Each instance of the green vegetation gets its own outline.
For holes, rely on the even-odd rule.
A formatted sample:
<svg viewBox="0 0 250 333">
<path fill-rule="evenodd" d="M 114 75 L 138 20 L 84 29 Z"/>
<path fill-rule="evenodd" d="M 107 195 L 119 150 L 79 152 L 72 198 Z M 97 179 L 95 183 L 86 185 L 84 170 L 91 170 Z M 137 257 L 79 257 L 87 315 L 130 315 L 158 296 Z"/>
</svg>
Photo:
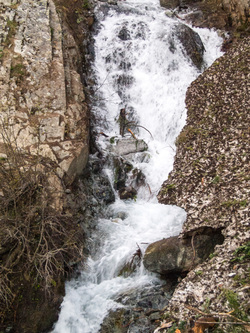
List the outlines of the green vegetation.
<svg viewBox="0 0 250 333">
<path fill-rule="evenodd" d="M 166 331 L 169 333 L 175 333 L 178 328 L 181 332 L 185 329 L 186 329 L 187 324 L 186 321 L 182 321 L 179 323 L 174 323 L 171 328 L 170 328 Z"/>
<path fill-rule="evenodd" d="M 4 44 L 7 46 L 9 46 L 11 43 L 12 39 L 14 36 L 16 32 L 17 24 L 17 22 L 9 20 L 7 22 L 8 31 L 8 35 L 7 36 Z"/>
<path fill-rule="evenodd" d="M 174 184 L 169 184 L 162 186 L 160 193 L 162 195 L 167 195 L 169 193 L 170 195 L 171 191 L 173 191 L 176 187 L 176 185 Z"/>
<path fill-rule="evenodd" d="M 240 304 L 239 302 L 237 293 L 233 291 L 228 289 L 224 289 L 223 292 L 224 295 L 229 306 L 233 310 L 233 315 L 238 318 L 244 321 L 248 321 L 248 317 L 246 313 L 242 303 Z"/>
<path fill-rule="evenodd" d="M 18 63 L 20 64 L 17 64 L 13 66 L 11 66 L 11 73 L 10 71 L 11 77 L 16 77 L 20 78 L 25 75 L 26 72 L 25 67 L 22 63 Z"/>
<path fill-rule="evenodd" d="M 110 143 L 113 144 L 115 143 L 115 137 L 111 137 L 110 139 Z"/>
<path fill-rule="evenodd" d="M 90 9 L 91 7 L 91 6 L 88 0 L 84 0 L 83 3 L 82 7 L 85 9 Z"/>
<path fill-rule="evenodd" d="M 250 260 L 250 242 L 247 242 L 246 244 L 239 247 L 234 253 L 235 258 L 230 261 L 232 262 L 241 262 L 239 263 L 245 262 Z"/>
<path fill-rule="evenodd" d="M 27 71 L 25 66 L 23 63 L 23 59 L 21 55 L 20 56 L 13 58 L 12 57 L 12 61 L 10 71 L 10 77 L 12 78 L 16 78 L 16 81 L 20 82 L 25 78 L 23 77 L 27 76 Z"/>
<path fill-rule="evenodd" d="M 12 37 L 15 32 L 17 26 L 17 22 L 9 20 L 7 22 L 7 26 L 9 30 L 9 31 L 11 34 Z"/>
<path fill-rule="evenodd" d="M 77 21 L 76 20 L 77 24 L 79 24 L 83 21 L 83 17 L 82 16 L 78 16 Z"/>
<path fill-rule="evenodd" d="M 219 183 L 221 179 L 220 176 L 216 175 L 214 179 L 212 181 L 213 184 L 218 184 Z"/>
<path fill-rule="evenodd" d="M 228 208 L 234 206 L 245 208 L 247 204 L 247 200 L 246 199 L 242 200 L 238 200 L 234 199 L 235 200 L 231 200 L 223 202 L 222 203 L 221 205 L 226 207 Z"/>
<path fill-rule="evenodd" d="M 75 11 L 75 12 L 77 15 L 77 21 L 76 19 L 77 24 L 80 24 L 84 19 L 84 11 L 86 10 L 90 10 L 91 8 L 91 6 L 88 0 L 83 0 L 82 8 L 77 8 Z"/>
<path fill-rule="evenodd" d="M 227 301 L 228 302 L 230 307 L 235 311 L 235 313 L 236 315 L 239 311 L 239 303 L 237 298 L 237 294 L 231 290 L 224 289 L 224 293 Z"/>
<path fill-rule="evenodd" d="M 250 284 L 250 269 L 247 273 L 246 271 L 246 276 L 244 276 L 237 274 L 233 277 L 234 282 L 235 280 L 234 286 L 236 287 L 247 286 L 245 285 Z"/>
<path fill-rule="evenodd" d="M 197 133 L 195 129 L 190 127 L 185 127 L 182 131 L 177 138 L 175 142 L 176 145 L 180 145 L 180 144 L 184 143 L 190 139 L 190 136 L 195 135 Z"/>
<path fill-rule="evenodd" d="M 209 308 L 211 303 L 211 299 L 207 298 L 206 299 L 202 306 L 202 311 L 206 313 L 209 313 L 210 312 Z"/>
<path fill-rule="evenodd" d="M 176 185 L 174 184 L 169 184 L 167 185 L 166 186 L 166 190 L 171 190 L 176 188 Z"/>
<path fill-rule="evenodd" d="M 190 125 L 185 127 L 184 128 L 177 138 L 175 142 L 176 146 L 186 143 L 186 144 L 190 142 L 190 141 L 193 142 L 193 140 L 199 136 L 205 137 L 205 138 L 209 135 L 208 131 L 203 128 L 199 128 L 191 127 Z M 193 150 L 191 145 L 184 147 L 189 150 Z"/>
</svg>

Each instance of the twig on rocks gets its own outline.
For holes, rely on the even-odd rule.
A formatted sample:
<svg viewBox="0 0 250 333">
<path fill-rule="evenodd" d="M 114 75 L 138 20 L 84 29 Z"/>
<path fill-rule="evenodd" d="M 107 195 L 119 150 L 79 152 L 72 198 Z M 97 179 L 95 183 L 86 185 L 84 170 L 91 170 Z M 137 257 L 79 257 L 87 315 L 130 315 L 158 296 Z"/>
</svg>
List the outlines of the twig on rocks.
<svg viewBox="0 0 250 333">
<path fill-rule="evenodd" d="M 200 310 L 188 305 L 184 305 L 186 308 L 192 311 L 194 311 L 201 314 L 205 316 L 222 317 L 229 317 L 237 321 L 237 322 L 233 324 L 237 324 L 240 323 L 244 325 L 249 325 L 250 323 L 242 320 L 230 314 L 234 312 L 234 310 L 231 311 L 227 313 L 208 313 L 210 314 L 205 313 Z"/>
</svg>

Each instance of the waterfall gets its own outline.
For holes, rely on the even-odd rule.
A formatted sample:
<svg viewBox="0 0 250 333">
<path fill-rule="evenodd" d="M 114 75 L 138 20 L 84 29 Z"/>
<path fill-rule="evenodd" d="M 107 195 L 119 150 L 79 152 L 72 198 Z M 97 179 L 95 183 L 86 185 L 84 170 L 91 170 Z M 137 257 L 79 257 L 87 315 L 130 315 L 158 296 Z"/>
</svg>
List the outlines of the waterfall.
<svg viewBox="0 0 250 333">
<path fill-rule="evenodd" d="M 66 283 L 66 295 L 62 304 L 60 315 L 52 333 L 97 333 L 104 318 L 110 310 L 125 306 L 117 301 L 120 295 L 130 290 L 138 290 L 151 288 L 162 283 L 157 276 L 146 271 L 141 263 L 131 274 L 126 275 L 120 273 L 139 248 L 142 254 L 149 243 L 178 234 L 185 219 L 185 211 L 178 207 L 161 205 L 157 202 L 156 195 L 162 183 L 166 179 L 173 166 L 175 151 L 175 140 L 185 123 L 186 114 L 185 103 L 185 94 L 188 86 L 201 72 L 190 60 L 175 33 L 178 20 L 167 16 L 156 0 L 120 0 L 117 6 L 100 3 L 96 9 L 98 28 L 94 36 L 95 46 L 95 60 L 93 64 L 93 71 L 96 83 L 93 110 L 96 120 L 96 132 L 106 134 L 99 136 L 97 143 L 107 161 L 103 171 L 114 185 L 115 179 L 112 160 L 107 157 L 114 154 L 112 148 L 117 142 L 131 138 L 131 134 L 127 130 L 123 139 L 119 134 L 119 112 L 124 107 L 131 120 L 134 130 L 136 138 L 144 140 L 148 147 L 147 151 L 130 154 L 123 157 L 145 176 L 145 185 L 138 188 L 137 195 L 133 199 L 121 200 L 116 192 L 116 201 L 108 207 L 108 218 L 100 217 L 90 240 L 93 245 L 85 268 L 77 278 Z M 221 40 L 215 31 L 203 29 L 194 29 L 200 36 L 205 48 L 203 68 L 208 67 L 220 54 Z"/>
</svg>

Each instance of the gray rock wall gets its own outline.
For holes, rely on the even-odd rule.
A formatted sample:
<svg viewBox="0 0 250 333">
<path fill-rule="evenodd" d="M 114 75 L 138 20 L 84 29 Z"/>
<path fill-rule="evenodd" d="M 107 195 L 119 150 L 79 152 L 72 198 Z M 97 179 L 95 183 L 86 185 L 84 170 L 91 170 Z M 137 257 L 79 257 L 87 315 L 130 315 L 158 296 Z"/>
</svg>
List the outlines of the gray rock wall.
<svg viewBox="0 0 250 333">
<path fill-rule="evenodd" d="M 83 82 L 86 69 L 84 65 L 86 46 L 90 27 L 94 21 L 91 6 L 83 8 L 82 0 L 0 0 L 0 203 L 0 309 L 1 315 L 0 332 L 20 332 L 35 333 L 50 330 L 57 318 L 64 291 L 65 276 L 71 272 L 72 266 L 82 259 L 85 235 L 79 225 L 78 207 L 87 200 L 81 189 L 79 206 L 69 200 L 69 187 L 74 179 L 83 172 L 88 158 L 88 111 Z"/>
<path fill-rule="evenodd" d="M 5 135 L 0 135 L 0 154 L 6 154 L 4 147 L 6 143 L 6 137 L 11 141 L 15 149 L 19 149 L 28 154 L 45 158 L 54 165 L 54 172 L 50 175 L 52 187 L 57 189 L 59 194 L 62 190 L 60 179 L 64 179 L 67 183 L 71 183 L 77 175 L 81 174 L 87 162 L 88 156 L 88 119 L 86 102 L 80 75 L 78 71 L 80 56 L 79 48 L 68 26 L 58 16 L 54 2 L 45 0 L 38 1 L 28 0 L 5 0 L 0 8 L 1 13 L 0 22 L 3 31 L 0 37 L 0 60 L 1 64 L 0 77 L 1 86 L 0 95 L 0 126 Z M 61 207 L 60 198 L 55 196 L 55 205 Z"/>
</svg>

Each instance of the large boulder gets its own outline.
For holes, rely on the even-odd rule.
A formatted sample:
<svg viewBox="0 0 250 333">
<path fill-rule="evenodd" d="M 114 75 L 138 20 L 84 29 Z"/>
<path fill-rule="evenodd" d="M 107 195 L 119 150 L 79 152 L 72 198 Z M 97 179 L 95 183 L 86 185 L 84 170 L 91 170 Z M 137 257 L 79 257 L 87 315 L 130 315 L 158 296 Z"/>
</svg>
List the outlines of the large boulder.
<svg viewBox="0 0 250 333">
<path fill-rule="evenodd" d="M 180 0 L 160 0 L 160 5 L 168 9 L 173 9 L 180 5 Z"/>
<path fill-rule="evenodd" d="M 222 244 L 224 238 L 219 231 L 207 230 L 210 232 L 199 234 L 193 233 L 193 235 L 186 238 L 179 238 L 176 236 L 161 240 L 150 244 L 146 250 L 143 260 L 144 265 L 148 270 L 164 275 L 175 273 L 181 273 L 190 271 L 193 268 L 204 261 L 214 249 L 215 245 Z"/>
<path fill-rule="evenodd" d="M 177 24 L 174 29 L 174 34 L 182 44 L 184 51 L 191 60 L 194 65 L 199 69 L 201 69 L 203 62 L 203 56 L 205 49 L 199 34 L 186 25 L 182 24 Z"/>
<path fill-rule="evenodd" d="M 160 312 L 168 303 L 173 291 L 174 285 L 170 280 L 167 286 L 153 286 L 148 285 L 139 290 L 137 288 L 128 290 L 123 292 L 116 297 L 115 300 L 120 308 L 110 310 L 104 319 L 100 329 L 98 333 L 137 333 L 152 332 L 155 330 L 157 323 L 161 317 Z"/>
<path fill-rule="evenodd" d="M 123 188 L 122 187 L 119 191 L 119 194 L 120 198 L 124 200 L 129 199 L 135 199 L 137 194 L 137 191 L 131 186 L 127 186 Z"/>
<path fill-rule="evenodd" d="M 160 5 L 168 9 L 174 9 L 179 6 L 185 6 L 191 4 L 191 5 L 197 2 L 199 2 L 202 0 L 160 0 Z"/>
<path fill-rule="evenodd" d="M 120 157 L 115 157 L 113 163 L 114 173 L 115 175 L 114 187 L 116 190 L 120 190 L 121 188 L 125 187 L 126 182 L 128 178 L 128 173 L 133 169 L 133 165 L 131 163 Z"/>
<path fill-rule="evenodd" d="M 114 154 L 118 156 L 122 156 L 127 155 L 133 153 L 142 152 L 148 149 L 148 147 L 146 143 L 142 140 L 137 140 L 133 138 L 127 138 L 125 139 L 121 139 L 117 141 L 115 145 L 112 145 L 112 149 L 111 150 Z"/>
<path fill-rule="evenodd" d="M 249 4 L 249 0 L 212 0 L 208 1 L 196 0 L 180 0 L 178 6 L 179 13 L 188 6 L 191 10 L 183 12 L 185 19 L 185 21 L 191 23 L 196 26 L 203 27 L 213 28 L 232 31 L 236 28 L 238 33 L 243 33 L 249 31 L 250 11 Z M 162 6 L 169 9 L 173 9 L 178 1 L 161 0 L 160 2 Z"/>
<path fill-rule="evenodd" d="M 133 165 L 127 160 L 121 157 L 115 157 L 113 161 L 114 173 L 114 188 L 119 191 L 119 195 L 121 199 L 127 199 L 131 198 L 134 199 L 137 193 L 137 191 L 141 186 L 145 186 L 145 176 L 142 171 L 136 168 L 133 168 Z"/>
</svg>

